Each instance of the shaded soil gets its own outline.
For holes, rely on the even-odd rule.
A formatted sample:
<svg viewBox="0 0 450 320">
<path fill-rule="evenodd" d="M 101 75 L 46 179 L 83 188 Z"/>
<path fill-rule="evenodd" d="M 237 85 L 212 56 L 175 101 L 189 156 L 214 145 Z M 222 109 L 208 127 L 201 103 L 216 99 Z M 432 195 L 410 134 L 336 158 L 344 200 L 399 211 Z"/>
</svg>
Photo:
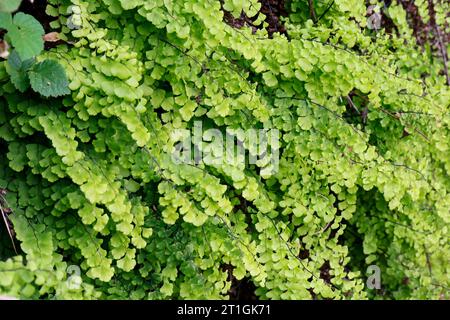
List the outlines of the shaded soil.
<svg viewBox="0 0 450 320">
<path fill-rule="evenodd" d="M 234 267 L 228 264 L 225 264 L 220 268 L 228 273 L 228 281 L 231 281 L 231 287 L 228 292 L 230 300 L 258 300 L 258 299 L 255 293 L 256 288 L 249 278 L 246 277 L 241 280 L 237 280 L 233 273 Z"/>
<path fill-rule="evenodd" d="M 27 0 L 21 2 L 21 4 L 18 10 L 20 12 L 22 12 L 33 16 L 41 23 L 47 33 L 51 31 L 50 24 L 51 20 L 52 21 L 56 19 L 53 17 L 48 16 L 45 11 L 47 5 L 47 1 L 43 1 L 41 0 L 35 1 L 32 3 Z"/>
<path fill-rule="evenodd" d="M 284 26 L 281 20 L 282 17 L 286 17 L 287 13 L 284 0 L 259 0 L 261 6 L 260 13 L 264 14 L 266 17 L 265 21 L 268 25 L 266 29 L 270 37 L 275 33 L 283 34 L 287 36 L 286 28 Z M 233 17 L 231 13 L 225 10 L 222 5 L 222 9 L 224 13 L 224 21 L 231 26 L 237 28 L 241 28 L 245 26 L 250 26 L 254 32 L 259 29 L 263 29 L 263 24 L 255 25 L 255 22 L 259 14 L 258 14 L 253 17 L 248 17 L 243 11 L 238 18 Z"/>
</svg>

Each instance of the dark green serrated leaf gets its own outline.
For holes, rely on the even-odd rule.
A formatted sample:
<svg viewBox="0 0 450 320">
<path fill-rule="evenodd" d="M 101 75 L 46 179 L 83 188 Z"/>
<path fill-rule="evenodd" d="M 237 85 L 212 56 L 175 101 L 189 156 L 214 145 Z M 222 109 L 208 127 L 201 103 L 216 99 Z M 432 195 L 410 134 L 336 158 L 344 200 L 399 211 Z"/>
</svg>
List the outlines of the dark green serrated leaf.
<svg viewBox="0 0 450 320">
<path fill-rule="evenodd" d="M 22 60 L 27 60 L 40 54 L 40 53 L 44 48 L 44 42 L 42 38 L 45 32 L 42 26 L 33 16 L 19 12 L 14 16 L 12 25 L 8 29 L 8 36 L 12 44 L 17 51 Z"/>
<path fill-rule="evenodd" d="M 16 11 L 19 7 L 21 3 L 22 0 L 0 0 L 0 12 L 8 12 L 8 13 Z"/>
<path fill-rule="evenodd" d="M 30 59 L 22 62 L 19 56 L 14 49 L 8 57 L 8 62 L 6 65 L 6 72 L 10 75 L 11 81 L 14 85 L 19 91 L 24 92 L 30 87 L 30 83 L 27 72 L 34 63 L 34 59 Z"/>
<path fill-rule="evenodd" d="M 68 87 L 68 81 L 65 72 L 64 68 L 57 62 L 53 60 L 45 60 L 41 62 L 36 64 L 30 69 L 28 73 L 32 89 L 37 92 L 46 97 L 56 97 L 71 93 Z"/>
</svg>

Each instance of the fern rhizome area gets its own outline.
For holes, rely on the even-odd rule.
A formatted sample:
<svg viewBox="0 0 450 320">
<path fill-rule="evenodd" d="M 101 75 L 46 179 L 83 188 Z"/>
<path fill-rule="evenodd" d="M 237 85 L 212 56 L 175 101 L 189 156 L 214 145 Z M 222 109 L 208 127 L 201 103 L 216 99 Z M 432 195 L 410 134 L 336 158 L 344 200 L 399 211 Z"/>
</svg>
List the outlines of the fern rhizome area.
<svg viewBox="0 0 450 320">
<path fill-rule="evenodd" d="M 60 0 L 36 1 L 0 0 L 0 180 L 0 294 L 23 299 L 399 299 L 449 299 L 450 135 L 448 60 L 450 3 L 445 1 L 284 0 Z M 180 132 L 195 133 L 198 125 L 237 139 L 237 145 L 251 156 L 262 156 L 258 161 L 174 161 L 173 155 L 180 142 Z M 276 131 L 278 140 L 261 153 L 265 141 L 241 133 L 253 130 Z M 192 152 L 217 150 L 209 139 L 192 140 Z M 275 167 L 267 161 L 268 154 L 277 155 Z"/>
</svg>

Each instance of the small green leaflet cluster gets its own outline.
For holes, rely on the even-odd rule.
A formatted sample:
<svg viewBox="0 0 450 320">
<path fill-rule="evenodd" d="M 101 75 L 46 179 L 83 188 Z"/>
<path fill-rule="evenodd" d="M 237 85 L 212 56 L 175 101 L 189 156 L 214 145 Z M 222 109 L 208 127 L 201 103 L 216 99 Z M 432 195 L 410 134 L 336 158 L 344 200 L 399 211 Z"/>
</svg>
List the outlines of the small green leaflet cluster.
<svg viewBox="0 0 450 320">
<path fill-rule="evenodd" d="M 338 0 L 316 25 L 310 21 L 307 1 L 291 1 L 285 24 L 290 39 L 275 33 L 271 39 L 265 30 L 236 29 L 224 23 L 220 1 L 202 0 L 147 1 L 143 0 L 50 0 L 47 13 L 58 18 L 50 26 L 61 29 L 61 38 L 74 41 L 73 47 L 59 47 L 46 53 L 46 58 L 60 61 L 67 73 L 71 94 L 60 100 L 45 100 L 17 95 L 16 82 L 8 77 L 8 65 L 0 66 L 0 142 L 8 151 L 0 155 L 0 187 L 8 189 L 7 199 L 24 258 L 14 257 L 0 263 L 0 293 L 25 298 L 226 299 L 233 279 L 248 278 L 256 287 L 255 295 L 263 299 L 447 298 L 449 282 L 446 267 L 449 257 L 448 229 L 450 220 L 449 91 L 441 72 L 441 61 L 429 55 L 427 64 L 423 64 L 401 7 L 393 4 L 389 13 L 399 29 L 399 37 L 366 29 L 366 9 L 363 1 Z M 175 164 L 170 156 L 176 142 L 171 133 L 180 129 L 193 130 L 195 120 L 220 130 L 276 129 L 280 131 L 280 161 L 278 173 L 260 177 L 262 164 L 243 166 L 232 162 L 210 165 Z M 223 8 L 238 17 L 242 9 L 250 16 L 258 14 L 259 1 L 223 0 Z M 367 266 L 376 264 L 381 270 L 382 290 L 371 290 L 365 286 Z M 80 266 L 82 285 L 74 289 L 67 285 L 69 265 Z M 73 30 L 66 26 L 75 5 L 80 28 Z M 254 152 L 256 146 L 238 135 L 248 153 Z M 325 2 L 316 11 L 325 11 Z M 39 86 L 46 80 L 33 81 Z"/>
<path fill-rule="evenodd" d="M 16 11 L 21 1 L 12 1 L 5 4 L 0 4 L 0 29 L 5 29 L 7 33 L 5 37 L 6 41 L 12 45 L 14 49 L 10 54 L 7 61 L 3 62 L 6 66 L 6 71 L 11 76 L 11 81 L 20 92 L 24 92 L 31 86 L 34 91 L 39 93 L 45 97 L 56 97 L 70 93 L 68 86 L 68 81 L 64 69 L 59 63 L 54 60 L 45 60 L 36 63 L 35 58 L 40 55 L 44 48 L 44 42 L 43 37 L 45 32 L 42 26 L 33 16 L 20 12 L 16 13 L 13 17 L 10 12 Z"/>
</svg>

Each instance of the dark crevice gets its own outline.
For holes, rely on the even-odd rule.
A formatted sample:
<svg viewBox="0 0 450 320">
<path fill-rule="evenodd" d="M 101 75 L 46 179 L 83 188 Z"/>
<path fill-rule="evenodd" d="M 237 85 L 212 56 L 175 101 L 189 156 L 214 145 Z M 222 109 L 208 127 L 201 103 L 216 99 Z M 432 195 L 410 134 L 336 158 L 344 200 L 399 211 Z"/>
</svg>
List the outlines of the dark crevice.
<svg viewBox="0 0 450 320">
<path fill-rule="evenodd" d="M 285 35 L 287 38 L 288 36 L 286 29 L 282 21 L 282 17 L 286 17 L 287 13 L 284 0 L 258 0 L 261 4 L 261 8 L 258 14 L 253 17 L 248 17 L 245 12 L 242 12 L 240 16 L 236 18 L 230 12 L 226 11 L 223 7 L 223 1 L 221 1 L 222 6 L 222 10 L 224 13 L 224 21 L 229 25 L 235 28 L 239 29 L 243 27 L 247 26 L 251 27 L 254 33 L 259 29 L 263 29 L 263 23 L 259 24 L 254 24 L 260 13 L 265 15 L 265 22 L 268 24 L 266 28 L 270 38 L 272 37 L 274 33 L 279 33 Z"/>
<path fill-rule="evenodd" d="M 12 211 L 3 200 L 4 197 L 6 197 L 8 191 L 5 189 L 0 187 L 0 205 L 1 209 L 0 214 L 0 261 L 3 261 L 17 254 L 15 252 L 19 247 L 16 242 L 14 227 L 11 220 L 10 221 L 9 215 L 12 214 Z"/>
<path fill-rule="evenodd" d="M 256 300 L 258 299 L 255 293 L 256 287 L 252 282 L 250 278 L 245 277 L 241 280 L 237 280 L 233 273 L 235 267 L 229 264 L 225 264 L 221 266 L 221 270 L 228 273 L 228 281 L 231 281 L 231 286 L 228 291 L 228 295 L 231 300 Z"/>
<path fill-rule="evenodd" d="M 330 261 L 325 261 L 323 265 L 320 268 L 320 278 L 325 282 L 330 285 L 332 277 L 330 273 L 331 268 L 329 262 Z"/>
</svg>

